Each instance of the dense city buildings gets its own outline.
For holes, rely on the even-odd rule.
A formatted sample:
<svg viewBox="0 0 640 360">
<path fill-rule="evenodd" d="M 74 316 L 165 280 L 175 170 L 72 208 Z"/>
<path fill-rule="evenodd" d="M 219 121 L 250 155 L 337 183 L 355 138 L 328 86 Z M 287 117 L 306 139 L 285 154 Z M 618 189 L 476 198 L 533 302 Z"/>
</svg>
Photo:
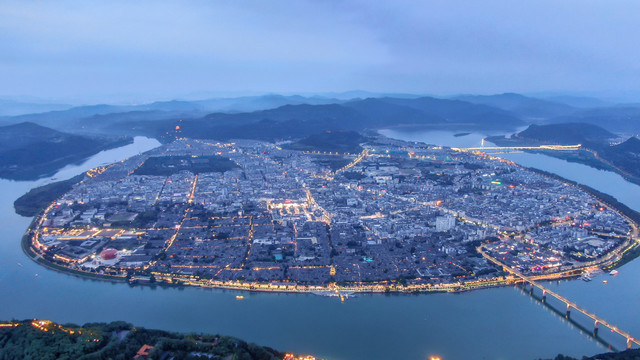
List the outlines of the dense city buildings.
<svg viewBox="0 0 640 360">
<path fill-rule="evenodd" d="M 246 140 L 225 143 L 182 138 L 146 153 L 88 172 L 88 177 L 46 209 L 30 232 L 30 250 L 50 264 L 83 274 L 140 282 L 290 291 L 320 291 L 334 288 L 349 291 L 423 290 L 456 290 L 501 284 L 509 274 L 476 250 L 482 244 L 487 255 L 529 276 L 551 274 L 596 264 L 600 260 L 620 252 L 636 228 L 629 219 L 579 188 L 488 155 L 389 139 L 379 136 L 362 143 L 359 154 L 290 150 L 288 145 Z"/>
</svg>

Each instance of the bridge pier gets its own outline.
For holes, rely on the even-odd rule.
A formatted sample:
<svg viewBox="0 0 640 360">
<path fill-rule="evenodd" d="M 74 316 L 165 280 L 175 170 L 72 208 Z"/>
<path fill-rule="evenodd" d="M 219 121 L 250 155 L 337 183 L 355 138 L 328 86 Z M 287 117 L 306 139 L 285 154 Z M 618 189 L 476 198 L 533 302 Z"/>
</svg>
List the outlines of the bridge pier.
<svg viewBox="0 0 640 360">
<path fill-rule="evenodd" d="M 627 349 L 631 349 L 633 343 L 632 341 L 633 339 L 629 337 L 628 339 L 627 337 Z"/>
<path fill-rule="evenodd" d="M 567 304 L 566 314 L 566 318 L 569 319 L 570 317 L 571 309 L 571 305 L 569 304 Z"/>
<path fill-rule="evenodd" d="M 545 303 L 546 301 L 546 290 L 543 290 L 542 298 L 542 302 Z"/>
<path fill-rule="evenodd" d="M 595 320 L 594 324 L 593 335 L 596 336 L 598 335 L 598 331 L 599 321 L 597 320 Z"/>
</svg>

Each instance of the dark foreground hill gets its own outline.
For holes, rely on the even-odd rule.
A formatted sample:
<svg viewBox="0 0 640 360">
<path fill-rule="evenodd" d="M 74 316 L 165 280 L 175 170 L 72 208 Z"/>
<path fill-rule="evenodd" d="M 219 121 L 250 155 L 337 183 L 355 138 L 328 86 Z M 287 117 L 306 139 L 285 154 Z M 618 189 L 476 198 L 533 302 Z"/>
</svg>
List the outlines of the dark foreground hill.
<svg viewBox="0 0 640 360">
<path fill-rule="evenodd" d="M 103 150 L 124 145 L 133 142 L 130 137 L 83 136 L 65 133 L 29 122 L 0 127 L 0 177 L 18 180 L 32 180 L 52 173 L 68 164 L 80 161 Z"/>
<path fill-rule="evenodd" d="M 553 360 L 640 360 L 640 349 L 632 349 L 626 351 L 607 353 L 600 354 L 590 357 L 582 357 L 581 359 L 577 359 L 572 357 L 561 355 L 556 356 Z"/>
<path fill-rule="evenodd" d="M 44 360 L 67 359 L 95 360 L 104 359 L 122 360 L 139 359 L 220 359 L 269 360 L 283 359 L 285 354 L 273 349 L 246 342 L 236 338 L 228 336 L 201 334 L 186 334 L 141 328 L 124 322 L 100 323 L 90 323 L 80 326 L 71 324 L 61 325 L 45 320 L 27 320 L 1 323 L 0 324 L 0 359 L 39 359 Z"/>
</svg>

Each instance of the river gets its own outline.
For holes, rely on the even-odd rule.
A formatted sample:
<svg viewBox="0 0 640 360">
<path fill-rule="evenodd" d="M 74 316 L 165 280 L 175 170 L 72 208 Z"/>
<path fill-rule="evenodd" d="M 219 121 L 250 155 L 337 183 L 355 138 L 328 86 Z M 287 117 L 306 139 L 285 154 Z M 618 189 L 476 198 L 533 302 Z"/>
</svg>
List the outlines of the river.
<svg viewBox="0 0 640 360">
<path fill-rule="evenodd" d="M 227 334 L 274 348 L 336 359 L 424 359 L 431 355 L 439 355 L 443 359 L 524 359 L 551 358 L 560 353 L 577 356 L 607 351 L 598 342 L 573 328 L 571 324 L 517 289 L 508 287 L 453 294 L 405 295 L 360 295 L 343 303 L 334 299 L 305 294 L 244 293 L 244 300 L 234 299 L 239 292 L 193 288 L 130 287 L 126 284 L 82 279 L 46 269 L 29 260 L 21 251 L 20 239 L 31 219 L 14 214 L 12 202 L 31 188 L 52 180 L 42 179 L 30 182 L 0 181 L 0 215 L 4 230 L 0 242 L 0 319 L 40 318 L 80 324 L 88 322 L 122 320 L 150 328 Z M 621 268 L 619 277 L 605 277 L 610 283 L 603 285 L 600 277 L 590 283 L 571 281 L 548 284 L 556 291 L 633 334 L 640 334 L 640 324 L 634 311 L 640 299 L 640 261 L 634 261 Z M 634 209 L 640 209 L 639 189 L 616 175 L 540 155 L 514 154 L 512 160 L 554 172 L 611 194 Z M 157 141 L 138 137 L 133 144 L 97 154 L 83 163 L 66 167 L 53 177 L 59 179 L 67 178 L 104 163 L 120 160 L 158 145 Z M 440 132 L 434 139 L 429 133 L 390 131 L 386 135 L 399 138 L 460 146 L 482 136 L 477 134 L 458 137 Z M 616 345 L 623 346 L 623 340 L 614 338 Z"/>
</svg>

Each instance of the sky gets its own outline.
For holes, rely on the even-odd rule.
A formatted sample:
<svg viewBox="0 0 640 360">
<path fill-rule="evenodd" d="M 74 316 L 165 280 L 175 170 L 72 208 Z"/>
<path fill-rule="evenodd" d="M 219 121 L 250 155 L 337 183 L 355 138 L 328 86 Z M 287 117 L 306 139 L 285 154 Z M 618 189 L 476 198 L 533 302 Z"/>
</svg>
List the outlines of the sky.
<svg viewBox="0 0 640 360">
<path fill-rule="evenodd" d="M 315 93 L 365 90 L 374 92 L 432 94 L 551 93 L 562 92 L 586 94 L 607 93 L 640 94 L 640 1 L 551 0 L 415 1 L 352 0 L 172 1 L 147 0 L 133 1 L 56 1 L 2 0 L 0 4 L 0 96 L 24 96 L 57 100 L 94 101 L 98 99 L 128 99 L 133 102 L 151 98 L 179 98 L 267 93 Z"/>
</svg>

